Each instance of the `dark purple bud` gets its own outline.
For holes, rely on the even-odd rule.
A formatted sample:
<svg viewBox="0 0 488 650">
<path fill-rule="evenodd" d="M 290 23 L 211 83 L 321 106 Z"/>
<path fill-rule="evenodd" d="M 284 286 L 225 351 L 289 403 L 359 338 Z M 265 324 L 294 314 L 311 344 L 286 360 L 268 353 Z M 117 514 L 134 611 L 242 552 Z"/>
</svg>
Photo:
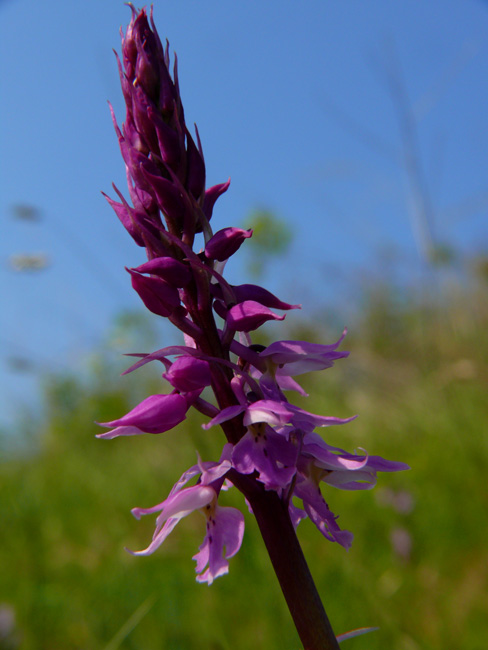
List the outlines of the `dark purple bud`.
<svg viewBox="0 0 488 650">
<path fill-rule="evenodd" d="M 178 91 L 168 71 L 169 57 L 162 47 L 159 37 L 152 22 L 154 32 L 150 26 L 144 8 L 138 14 L 130 4 L 132 13 L 131 21 L 122 40 L 123 64 L 125 74 L 129 82 L 134 85 L 139 85 L 155 104 L 166 113 L 172 113 L 175 105 L 178 101 Z"/>
<path fill-rule="evenodd" d="M 156 133 L 160 152 L 163 162 L 176 171 L 181 159 L 181 154 L 182 148 L 179 133 L 170 127 L 162 118 L 160 114 L 151 107 L 148 107 L 148 118 L 154 126 Z"/>
<path fill-rule="evenodd" d="M 175 108 L 177 108 L 177 116 L 181 124 L 184 124 L 184 116 L 177 86 L 176 63 L 176 56 L 174 69 L 175 73 L 175 84 L 172 80 L 168 69 L 169 61 L 169 56 L 168 49 L 167 47 L 164 58 L 165 63 L 163 64 L 161 58 L 160 73 L 161 76 L 160 83 L 159 105 L 164 115 L 169 115 L 175 112 Z"/>
<path fill-rule="evenodd" d="M 123 137 L 126 143 L 126 146 L 135 149 L 146 157 L 149 151 L 146 138 L 144 133 L 144 138 L 140 136 L 144 130 L 141 124 L 136 124 L 134 120 L 138 120 L 137 110 L 134 114 L 127 112 L 126 119 L 123 125 Z"/>
<path fill-rule="evenodd" d="M 139 273 L 147 273 L 158 276 L 174 287 L 184 287 L 192 280 L 192 273 L 188 266 L 177 260 L 171 257 L 157 257 L 133 269 Z"/>
<path fill-rule="evenodd" d="M 143 167 L 140 168 L 146 180 L 146 182 L 150 184 L 159 207 L 169 221 L 179 224 L 183 223 L 186 207 L 181 191 L 176 186 L 173 182 L 162 177 L 149 172 Z"/>
<path fill-rule="evenodd" d="M 169 317 L 181 303 L 177 289 L 158 277 L 146 277 L 138 273 L 133 270 L 127 269 L 131 275 L 132 285 L 142 300 L 147 309 L 154 313 L 163 317 Z"/>
<path fill-rule="evenodd" d="M 118 203 L 102 192 L 103 195 L 114 210 L 119 219 L 128 232 L 139 246 L 143 247 L 145 244 L 137 227 L 137 219 L 135 215 L 135 210 L 126 203 Z"/>
<path fill-rule="evenodd" d="M 158 167 L 149 159 L 146 154 L 141 152 L 141 141 L 138 134 L 134 131 L 134 127 L 130 119 L 128 122 L 124 123 L 124 136 L 120 131 L 116 125 L 116 130 L 119 142 L 121 153 L 128 170 L 136 185 L 140 189 L 150 192 L 151 187 L 140 169 L 143 167 L 153 174 L 158 174 Z M 136 146 L 132 146 L 131 141 L 136 142 Z"/>
<path fill-rule="evenodd" d="M 188 392 L 202 389 L 211 384 L 211 379 L 210 368 L 208 362 L 194 357 L 184 356 L 176 359 L 167 372 L 162 375 L 175 389 L 184 392 Z"/>
<path fill-rule="evenodd" d="M 134 207 L 138 211 L 145 211 L 157 221 L 160 225 L 161 221 L 159 215 L 159 210 L 156 201 L 149 192 L 133 184 L 133 180 L 129 168 L 126 166 L 126 174 L 129 193 Z"/>
<path fill-rule="evenodd" d="M 297 304 L 293 305 L 282 301 L 272 293 L 260 286 L 251 284 L 244 284 L 233 287 L 237 302 L 242 302 L 251 300 L 259 303 L 269 308 L 286 310 L 295 309 L 300 309 L 301 305 Z"/>
<path fill-rule="evenodd" d="M 285 315 L 279 316 L 267 308 L 257 302 L 250 300 L 236 305 L 229 310 L 227 314 L 226 321 L 227 325 L 234 330 L 248 332 L 257 329 L 265 322 L 269 320 L 284 320 Z"/>
<path fill-rule="evenodd" d="M 203 159 L 190 134 L 187 129 L 186 137 L 187 139 L 187 172 L 186 187 L 196 200 L 200 197 L 205 188 L 205 165 Z"/>
<path fill-rule="evenodd" d="M 137 142 L 131 144 L 147 155 L 150 151 L 158 151 L 158 139 L 154 124 L 150 117 L 150 110 L 154 110 L 152 102 L 143 91 L 141 87 L 134 87 L 132 95 L 132 111 L 134 126 L 134 130 L 138 135 L 139 145 Z M 123 127 L 125 133 L 129 120 L 129 114 Z M 142 143 L 141 135 L 143 139 Z"/>
<path fill-rule="evenodd" d="M 126 36 L 123 40 L 122 47 L 127 74 L 132 84 L 142 86 L 146 94 L 157 101 L 159 94 L 159 86 L 160 68 L 157 42 L 150 28 L 145 10 L 141 10 L 137 16 L 133 10 L 132 20 L 127 29 Z"/>
<path fill-rule="evenodd" d="M 143 35 L 139 34 L 137 39 L 138 51 L 138 55 L 136 60 L 135 77 L 136 75 L 134 86 L 140 85 L 146 95 L 153 99 L 157 100 L 159 96 L 159 67 L 157 53 L 153 51 L 151 52 L 148 46 L 151 40 L 152 34 L 148 28 L 147 32 Z M 141 42 L 141 35 L 144 40 Z"/>
<path fill-rule="evenodd" d="M 247 230 L 233 227 L 229 227 L 221 230 L 211 237 L 205 248 L 205 254 L 207 258 L 222 261 L 226 260 L 238 250 L 245 239 L 251 237 L 253 232 L 251 229 Z"/>
<path fill-rule="evenodd" d="M 235 304 L 240 303 L 245 301 L 252 300 L 270 308 L 288 310 L 301 308 L 301 305 L 294 305 L 284 302 L 267 290 L 257 285 L 247 284 L 231 286 L 235 299 Z M 219 300 L 223 300 L 223 292 L 220 284 L 212 284 L 211 289 L 213 296 Z"/>
<path fill-rule="evenodd" d="M 112 206 L 128 231 L 137 243 L 142 246 L 147 246 L 147 239 L 149 238 L 154 242 L 155 236 L 158 244 L 155 250 L 161 250 L 162 245 L 160 239 L 159 231 L 163 228 L 157 208 L 154 204 L 154 210 L 145 208 L 138 196 L 133 187 L 130 193 L 136 207 L 132 208 L 127 202 L 117 187 L 113 183 L 113 188 L 121 200 L 121 204 L 113 202 Z M 104 194 L 109 202 L 112 201 Z M 126 212 L 122 209 L 125 208 Z"/>
<path fill-rule="evenodd" d="M 225 183 L 220 184 L 213 186 L 206 190 L 205 194 L 203 210 L 206 217 L 210 222 L 213 212 L 213 208 L 217 200 L 222 194 L 226 192 L 230 185 L 230 179 Z"/>
<path fill-rule="evenodd" d="M 134 78 L 137 58 L 137 48 L 134 33 L 134 29 L 137 16 L 137 12 L 133 6 L 129 4 L 132 14 L 131 21 L 127 27 L 125 36 L 122 36 L 122 49 L 124 69 L 128 79 L 132 82 Z"/>
</svg>

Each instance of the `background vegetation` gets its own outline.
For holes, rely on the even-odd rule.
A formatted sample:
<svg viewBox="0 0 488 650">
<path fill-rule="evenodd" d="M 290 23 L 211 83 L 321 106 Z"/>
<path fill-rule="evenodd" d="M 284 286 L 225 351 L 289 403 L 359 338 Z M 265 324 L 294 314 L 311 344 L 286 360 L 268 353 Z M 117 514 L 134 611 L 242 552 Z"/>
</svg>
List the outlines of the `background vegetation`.
<svg viewBox="0 0 488 650">
<path fill-rule="evenodd" d="M 60 376 L 45 379 L 45 414 L 38 420 L 24 417 L 19 446 L 4 438 L 0 475 L 2 533 L 0 537 L 0 649 L 122 649 L 297 650 L 300 646 L 254 522 L 246 511 L 246 531 L 242 551 L 231 560 L 230 573 L 209 587 L 195 583 L 191 558 L 203 538 L 203 520 L 196 513 L 181 523 L 157 553 L 148 558 L 133 558 L 123 548 L 145 548 L 154 528 L 152 517 L 136 523 L 129 508 L 161 502 L 176 479 L 195 459 L 195 448 L 204 458 L 213 459 L 221 442 L 218 430 L 202 431 L 197 415 L 167 435 L 97 441 L 95 422 L 117 418 L 150 392 L 163 392 L 155 367 L 118 379 L 113 350 L 95 358 L 88 377 Z M 411 472 L 382 476 L 376 489 L 362 494 L 327 490 L 326 497 L 343 527 L 354 531 L 355 540 L 349 553 L 323 539 L 307 520 L 299 526 L 299 536 L 337 634 L 360 626 L 380 626 L 380 631 L 344 642 L 344 648 L 376 650 L 484 650 L 488 645 L 488 523 L 487 348 L 488 306 L 481 262 L 476 278 L 432 287 L 423 296 L 377 283 L 364 297 L 357 323 L 346 340 L 352 355 L 321 375 L 306 377 L 309 410 L 341 416 L 360 413 L 357 422 L 325 431 L 328 440 L 345 448 L 363 447 L 376 454 L 410 463 Z M 330 315 L 320 315 L 293 336 L 328 342 L 339 334 Z M 121 331 L 142 331 L 126 322 Z M 228 501 L 240 503 L 239 495 L 228 493 Z"/>
</svg>

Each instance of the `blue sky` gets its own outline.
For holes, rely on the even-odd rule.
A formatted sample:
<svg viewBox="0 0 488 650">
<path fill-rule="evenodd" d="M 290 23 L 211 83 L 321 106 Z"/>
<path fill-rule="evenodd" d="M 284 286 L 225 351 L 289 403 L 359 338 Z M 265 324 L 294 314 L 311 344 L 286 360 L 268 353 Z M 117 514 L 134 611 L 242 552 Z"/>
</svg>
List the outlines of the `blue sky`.
<svg viewBox="0 0 488 650">
<path fill-rule="evenodd" d="M 488 4 L 478 0 L 390 0 L 216 1 L 167 0 L 153 3 L 159 34 L 178 52 L 181 90 L 188 124 L 198 123 L 206 159 L 209 185 L 231 178 L 231 190 L 217 203 L 214 228 L 241 224 L 252 209 L 265 207 L 287 222 L 295 234 L 290 258 L 276 265 L 266 283 L 284 299 L 309 307 L 338 300 L 345 286 L 377 269 L 382 252 L 388 250 L 413 278 L 419 274 L 424 235 L 416 219 L 415 184 L 405 167 L 403 109 L 408 111 L 420 179 L 427 188 L 435 238 L 465 252 L 487 250 L 488 52 Z M 106 103 L 111 99 L 120 122 L 124 117 L 113 48 L 119 49 L 118 27 L 127 24 L 131 11 L 117 0 L 86 0 L 78 3 L 55 0 L 0 0 L 0 18 L 3 26 L 0 47 L 1 138 L 0 183 L 0 282 L 3 306 L 0 327 L 0 422 L 6 423 L 35 397 L 36 373 L 13 373 L 11 358 L 29 358 L 37 369 L 82 368 L 87 354 L 105 337 L 117 312 L 140 306 L 123 268 L 142 262 L 141 251 L 134 246 L 99 192 L 110 193 L 112 180 L 123 190 L 124 170 Z M 14 271 L 11 255 L 42 252 L 50 261 L 47 269 L 34 273 Z M 21 220 L 14 215 L 18 204 L 36 206 L 38 221 Z M 237 260 L 229 267 L 230 279 L 245 283 L 244 268 Z"/>
</svg>

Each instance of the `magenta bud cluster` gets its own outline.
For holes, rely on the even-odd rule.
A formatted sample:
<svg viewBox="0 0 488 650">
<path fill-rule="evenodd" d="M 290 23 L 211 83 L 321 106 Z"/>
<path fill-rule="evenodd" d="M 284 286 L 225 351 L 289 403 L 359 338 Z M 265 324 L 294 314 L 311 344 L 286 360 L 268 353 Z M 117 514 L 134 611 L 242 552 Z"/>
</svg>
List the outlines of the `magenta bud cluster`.
<svg viewBox="0 0 488 650">
<path fill-rule="evenodd" d="M 133 509 L 134 515 L 157 514 L 155 535 L 147 548 L 135 554 L 150 554 L 163 543 L 180 519 L 199 509 L 207 521 L 204 540 L 195 556 L 197 581 L 209 583 L 228 571 L 228 561 L 240 548 L 244 530 L 244 516 L 238 509 L 221 505 L 221 495 L 228 486 L 277 493 L 295 527 L 307 516 L 324 536 L 348 549 L 353 534 L 340 528 L 321 491 L 330 489 L 361 490 L 374 487 L 378 472 L 392 472 L 407 469 L 407 465 L 365 453 L 350 453 L 327 443 L 316 430 L 341 425 L 355 419 L 318 415 L 295 406 L 286 396 L 291 392 L 307 395 L 294 376 L 330 368 L 349 353 L 339 349 L 347 330 L 330 345 L 280 339 L 265 347 L 252 344 L 250 333 L 270 320 L 284 321 L 286 312 L 301 306 L 283 301 L 266 289 L 254 284 L 230 285 L 223 276 L 224 263 L 236 253 L 253 231 L 230 226 L 212 232 L 211 221 L 216 201 L 229 187 L 229 181 L 206 188 L 206 169 L 198 130 L 193 138 L 186 125 L 178 81 L 176 57 L 171 72 L 169 46 L 163 46 L 150 15 L 131 6 L 131 22 L 122 36 L 122 58 L 117 57 L 126 113 L 122 128 L 113 120 L 127 174 L 129 201 L 114 187 L 119 201 L 106 197 L 121 222 L 137 245 L 146 249 L 147 262 L 128 270 L 133 287 L 149 311 L 170 321 L 183 334 L 183 343 L 142 355 L 127 373 L 153 361 L 163 365 L 162 377 L 169 389 L 148 397 L 124 416 L 101 424 L 110 429 L 98 438 L 165 433 L 182 423 L 192 407 L 205 416 L 204 429 L 220 427 L 223 446 L 219 460 L 200 460 L 180 477 L 166 499 L 154 507 Z M 195 243 L 198 234 L 203 238 L 203 246 Z"/>
</svg>

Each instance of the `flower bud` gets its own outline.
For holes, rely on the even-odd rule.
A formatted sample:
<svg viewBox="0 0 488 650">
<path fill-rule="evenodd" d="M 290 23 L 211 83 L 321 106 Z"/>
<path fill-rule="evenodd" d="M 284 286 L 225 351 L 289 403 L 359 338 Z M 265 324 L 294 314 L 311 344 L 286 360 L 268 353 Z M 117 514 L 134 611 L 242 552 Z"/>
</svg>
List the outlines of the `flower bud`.
<svg viewBox="0 0 488 650">
<path fill-rule="evenodd" d="M 122 224 L 138 245 L 144 248 L 145 244 L 137 227 L 138 218 L 136 211 L 125 202 L 123 203 L 119 203 L 115 201 L 102 192 L 103 195 L 107 200 L 115 212 Z"/>
<path fill-rule="evenodd" d="M 184 216 L 187 209 L 183 195 L 176 185 L 162 176 L 151 173 L 141 165 L 141 170 L 145 179 L 150 185 L 159 207 L 165 216 L 169 228 L 170 223 L 178 227 L 182 225 L 184 221 Z"/>
<path fill-rule="evenodd" d="M 248 332 L 257 329 L 265 322 L 269 320 L 284 320 L 285 315 L 279 316 L 267 308 L 257 302 L 249 300 L 238 304 L 231 308 L 227 313 L 226 322 L 228 326 L 234 330 Z"/>
<path fill-rule="evenodd" d="M 206 217 L 210 221 L 213 212 L 213 208 L 217 200 L 222 194 L 226 192 L 230 185 L 230 178 L 227 182 L 213 186 L 206 190 L 205 194 L 203 210 Z"/>
<path fill-rule="evenodd" d="M 206 386 L 210 386 L 211 380 L 210 368 L 208 362 L 194 357 L 184 356 L 176 359 L 171 365 L 169 369 L 163 376 L 175 389 L 184 392 L 188 392 L 202 389 Z"/>
<path fill-rule="evenodd" d="M 148 273 L 159 277 L 174 287 L 184 287 L 192 280 L 192 274 L 189 268 L 181 262 L 171 257 L 157 257 L 131 270 L 141 273 Z"/>
<path fill-rule="evenodd" d="M 253 232 L 251 229 L 247 230 L 233 227 L 228 227 L 219 231 L 212 236 L 205 248 L 205 254 L 207 258 L 222 261 L 226 260 L 238 250 L 245 239 L 251 237 Z"/>
<path fill-rule="evenodd" d="M 119 419 L 98 424 L 107 427 L 118 427 L 113 431 L 96 436 L 102 438 L 111 438 L 120 435 L 128 435 L 140 433 L 161 433 L 171 429 L 184 420 L 189 406 L 187 399 L 179 394 L 157 394 L 147 398 L 127 414 Z"/>
<path fill-rule="evenodd" d="M 244 284 L 240 285 L 233 285 L 231 286 L 235 299 L 235 304 L 240 303 L 248 300 L 252 300 L 270 308 L 288 310 L 301 308 L 301 305 L 293 305 L 282 301 L 276 296 L 269 291 L 257 285 L 249 284 Z M 215 283 L 211 285 L 212 295 L 219 300 L 224 300 L 224 295 L 220 284 Z"/>
<path fill-rule="evenodd" d="M 127 269 L 131 275 L 132 285 L 141 298 L 147 309 L 154 313 L 163 317 L 169 317 L 180 304 L 180 299 L 177 289 L 172 286 L 159 277 L 146 277 L 132 270 Z"/>
<path fill-rule="evenodd" d="M 186 189 L 192 194 L 195 199 L 199 199 L 205 188 L 205 165 L 202 156 L 196 145 L 187 129 L 186 137 L 187 139 L 187 170 Z"/>
</svg>

